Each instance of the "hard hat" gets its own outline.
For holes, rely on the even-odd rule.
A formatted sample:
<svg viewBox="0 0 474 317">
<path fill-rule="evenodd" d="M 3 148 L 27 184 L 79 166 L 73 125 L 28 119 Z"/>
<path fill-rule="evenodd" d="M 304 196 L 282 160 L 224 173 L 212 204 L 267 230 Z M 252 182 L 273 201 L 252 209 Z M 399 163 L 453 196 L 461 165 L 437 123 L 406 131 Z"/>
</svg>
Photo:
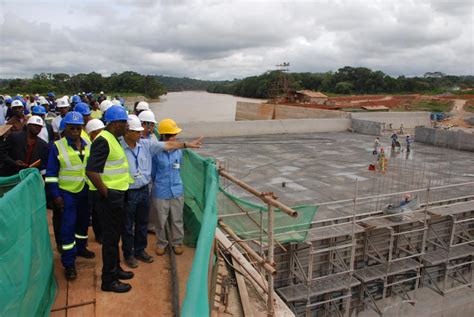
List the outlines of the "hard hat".
<svg viewBox="0 0 474 317">
<path fill-rule="evenodd" d="M 42 96 L 41 95 L 38 99 L 39 104 L 42 105 L 46 104 L 49 105 L 49 103 L 46 99 L 46 98 Z"/>
<path fill-rule="evenodd" d="M 48 92 L 47 96 L 50 97 L 55 97 L 55 94 L 52 92 Z"/>
<path fill-rule="evenodd" d="M 27 125 L 32 124 L 43 126 L 44 126 L 44 122 L 42 118 L 38 116 L 36 116 L 34 115 L 30 117 L 27 122 Z"/>
<path fill-rule="evenodd" d="M 171 119 L 164 119 L 160 121 L 158 128 L 158 132 L 161 134 L 177 134 L 181 132 L 183 130 L 182 129 L 178 127 L 175 121 Z"/>
<path fill-rule="evenodd" d="M 22 99 L 23 98 L 19 95 L 17 95 L 12 99 L 21 101 Z"/>
<path fill-rule="evenodd" d="M 153 112 L 149 110 L 144 110 L 146 111 L 142 111 L 138 116 L 141 122 L 150 122 L 157 123 L 155 116 Z"/>
<path fill-rule="evenodd" d="M 84 123 L 84 122 L 82 114 L 76 111 L 70 111 L 72 112 L 68 112 L 64 118 L 61 120 L 66 124 L 83 125 Z"/>
<path fill-rule="evenodd" d="M 100 94 L 103 95 L 104 93 L 104 91 L 100 91 Z"/>
<path fill-rule="evenodd" d="M 81 102 L 80 102 L 76 104 L 74 108 L 74 111 L 81 113 L 83 116 L 87 116 L 91 114 L 91 111 L 88 104 Z"/>
<path fill-rule="evenodd" d="M 40 105 L 35 105 L 37 106 L 32 107 L 32 114 L 35 115 L 45 115 L 47 114 L 46 109 L 46 108 Z"/>
<path fill-rule="evenodd" d="M 69 101 L 69 96 L 65 95 L 62 97 L 60 98 L 68 101 Z"/>
<path fill-rule="evenodd" d="M 112 106 L 112 102 L 109 100 L 105 100 L 101 102 L 99 107 L 101 112 L 104 113 L 105 113 L 107 109 L 108 109 Z"/>
<path fill-rule="evenodd" d="M 56 107 L 59 108 L 63 108 L 68 107 L 70 106 L 68 102 L 67 101 L 63 99 L 59 99 L 57 102 Z"/>
<path fill-rule="evenodd" d="M 120 101 L 116 99 L 114 99 L 113 101 L 112 99 L 112 104 L 115 105 L 121 105 Z"/>
<path fill-rule="evenodd" d="M 105 127 L 102 121 L 98 119 L 92 119 L 86 124 L 85 128 L 87 133 L 89 134 L 94 131 L 105 128 Z"/>
<path fill-rule="evenodd" d="M 11 106 L 12 108 L 15 107 L 24 107 L 23 103 L 19 100 L 14 100 L 11 102 Z"/>
<path fill-rule="evenodd" d="M 149 105 L 147 102 L 143 101 L 142 101 L 137 104 L 136 110 L 150 110 Z"/>
<path fill-rule="evenodd" d="M 85 95 L 85 92 L 82 92 L 82 95 Z"/>
<path fill-rule="evenodd" d="M 6 95 L 5 100 L 6 103 L 10 103 L 10 105 L 13 101 L 11 97 L 7 97 Z"/>
<path fill-rule="evenodd" d="M 72 102 L 75 103 L 80 103 L 82 101 L 80 97 L 78 95 L 74 95 L 72 98 Z"/>
<path fill-rule="evenodd" d="M 59 132 L 62 133 L 65 129 L 65 125 L 66 125 L 64 120 L 62 119 L 59 125 Z"/>
<path fill-rule="evenodd" d="M 128 116 L 125 110 L 122 106 L 113 105 L 105 112 L 104 117 L 104 121 L 108 123 L 110 122 L 117 121 L 126 121 L 128 120 Z"/>
<path fill-rule="evenodd" d="M 128 115 L 128 129 L 134 131 L 143 131 L 144 129 L 141 124 L 141 122 L 139 118 L 135 115 Z"/>
</svg>

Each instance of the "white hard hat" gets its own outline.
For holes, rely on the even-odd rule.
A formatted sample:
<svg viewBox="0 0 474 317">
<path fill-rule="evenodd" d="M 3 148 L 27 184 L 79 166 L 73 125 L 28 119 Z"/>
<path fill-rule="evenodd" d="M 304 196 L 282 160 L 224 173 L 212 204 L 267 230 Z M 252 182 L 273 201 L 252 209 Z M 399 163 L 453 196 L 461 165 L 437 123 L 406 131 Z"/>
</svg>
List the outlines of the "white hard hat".
<svg viewBox="0 0 474 317">
<path fill-rule="evenodd" d="M 39 96 L 37 102 L 38 100 L 38 102 L 40 105 L 49 104 L 45 97 L 41 96 Z"/>
<path fill-rule="evenodd" d="M 94 131 L 105 128 L 105 127 L 102 121 L 98 119 L 92 119 L 86 124 L 85 128 L 87 133 L 89 134 Z"/>
<path fill-rule="evenodd" d="M 63 108 L 68 107 L 70 106 L 68 101 L 64 99 L 58 99 L 57 102 L 56 107 L 59 108 Z"/>
<path fill-rule="evenodd" d="M 104 91 L 100 91 L 100 94 L 104 94 Z"/>
<path fill-rule="evenodd" d="M 105 100 L 101 102 L 99 108 L 102 113 L 106 113 L 104 112 L 113 105 L 111 101 L 109 100 Z"/>
<path fill-rule="evenodd" d="M 150 110 L 149 105 L 147 102 L 143 101 L 142 101 L 137 104 L 136 110 Z"/>
<path fill-rule="evenodd" d="M 65 99 L 63 100 L 69 101 L 69 96 L 65 95 L 59 99 Z"/>
<path fill-rule="evenodd" d="M 32 116 L 28 119 L 27 124 L 27 125 L 32 124 L 43 126 L 44 126 L 44 122 L 42 118 L 38 116 L 34 115 L 35 116 Z"/>
<path fill-rule="evenodd" d="M 128 115 L 128 129 L 134 131 L 143 131 L 144 129 L 141 124 L 141 122 L 139 118 L 135 115 Z"/>
<path fill-rule="evenodd" d="M 139 120 L 143 122 L 150 122 L 157 123 L 155 116 L 153 112 L 149 110 L 144 110 L 146 111 L 142 111 L 138 116 Z"/>
<path fill-rule="evenodd" d="M 115 99 L 113 100 L 112 101 L 113 106 L 114 105 L 118 105 L 121 106 L 122 105 L 119 100 Z"/>
<path fill-rule="evenodd" d="M 12 109 L 14 107 L 23 107 L 23 103 L 19 100 L 14 100 L 11 104 Z"/>
</svg>

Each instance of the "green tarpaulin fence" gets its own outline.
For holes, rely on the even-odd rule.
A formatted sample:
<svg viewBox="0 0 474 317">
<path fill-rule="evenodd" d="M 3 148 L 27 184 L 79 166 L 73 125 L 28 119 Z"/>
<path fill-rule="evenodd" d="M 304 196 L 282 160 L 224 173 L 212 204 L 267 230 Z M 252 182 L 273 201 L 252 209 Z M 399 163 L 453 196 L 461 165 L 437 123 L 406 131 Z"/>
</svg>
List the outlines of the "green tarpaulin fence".
<svg viewBox="0 0 474 317">
<path fill-rule="evenodd" d="M 0 177 L 0 316 L 48 316 L 57 290 L 53 266 L 53 256 L 48 229 L 46 209 L 46 201 L 43 180 L 37 169 L 27 169 L 12 177 Z"/>
<path fill-rule="evenodd" d="M 219 176 L 214 160 L 209 158 L 203 158 L 191 151 L 184 150 L 183 155 L 183 161 L 181 171 L 185 192 L 184 222 L 185 226 L 185 243 L 196 247 L 196 251 L 187 285 L 185 298 L 182 309 L 182 316 L 210 316 L 209 303 L 208 275 L 212 249 L 219 210 L 219 215 L 248 213 L 250 217 L 246 215 L 228 217 L 224 220 L 240 237 L 258 240 L 260 236 L 260 212 L 263 219 L 263 229 L 267 230 L 267 208 L 236 197 L 226 192 L 219 187 Z M 275 209 L 275 239 L 282 243 L 304 241 L 317 207 L 308 205 L 295 207 L 299 214 L 298 218 L 293 218 Z M 264 234 L 264 242 L 266 242 L 266 234 Z"/>
</svg>

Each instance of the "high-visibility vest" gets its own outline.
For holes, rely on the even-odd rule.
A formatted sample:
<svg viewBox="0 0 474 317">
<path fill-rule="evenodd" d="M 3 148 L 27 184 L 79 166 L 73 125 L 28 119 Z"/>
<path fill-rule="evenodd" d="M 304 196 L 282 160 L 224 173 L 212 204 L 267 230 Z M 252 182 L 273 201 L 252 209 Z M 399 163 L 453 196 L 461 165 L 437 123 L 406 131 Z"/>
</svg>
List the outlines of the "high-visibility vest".
<svg viewBox="0 0 474 317">
<path fill-rule="evenodd" d="M 110 189 L 125 191 L 128 190 L 130 184 L 134 182 L 129 173 L 129 167 L 125 152 L 115 136 L 105 129 L 98 136 L 103 137 L 108 143 L 109 149 L 109 153 L 105 164 L 103 173 L 100 173 L 101 178 L 106 187 Z"/>
<path fill-rule="evenodd" d="M 59 188 L 74 193 L 78 193 L 83 189 L 87 179 L 85 172 L 85 169 L 90 152 L 90 146 L 87 142 L 82 152 L 84 158 L 82 162 L 79 155 L 80 152 L 72 148 L 68 143 L 66 138 L 62 138 L 54 142 L 58 150 L 58 158 L 60 165 L 60 169 L 58 175 Z"/>
<path fill-rule="evenodd" d="M 85 142 L 90 145 L 92 143 L 90 138 L 86 131 L 82 130 L 81 131 L 81 138 L 84 139 Z"/>
</svg>

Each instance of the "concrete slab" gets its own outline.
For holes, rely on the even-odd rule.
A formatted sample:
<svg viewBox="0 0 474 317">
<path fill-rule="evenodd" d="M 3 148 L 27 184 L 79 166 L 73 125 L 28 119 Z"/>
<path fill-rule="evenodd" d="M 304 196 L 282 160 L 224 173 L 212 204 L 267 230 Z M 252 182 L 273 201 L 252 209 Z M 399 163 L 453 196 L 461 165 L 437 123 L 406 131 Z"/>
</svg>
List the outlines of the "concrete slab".
<svg viewBox="0 0 474 317">
<path fill-rule="evenodd" d="M 204 140 L 204 147 L 196 151 L 200 154 L 214 157 L 222 163 L 230 173 L 262 191 L 274 191 L 281 201 L 291 206 L 301 204 L 316 204 L 336 200 L 353 199 L 356 180 L 358 180 L 358 198 L 427 187 L 430 180 L 432 187 L 473 181 L 474 168 L 471 153 L 416 143 L 412 145 L 411 153 L 404 151 L 400 153 L 391 152 L 389 135 L 380 137 L 388 160 L 388 166 L 385 173 L 368 171 L 369 164 L 376 163 L 376 156 L 372 155 L 375 137 L 345 132 L 267 135 L 239 137 L 208 138 Z M 385 204 L 396 202 L 403 197 L 399 195 L 391 198 L 366 200 L 357 202 L 357 213 L 372 212 L 381 209 Z M 472 195 L 474 185 L 455 188 L 432 190 L 430 198 L 440 200 L 463 195 Z M 320 208 L 315 219 L 325 219 L 332 214 L 351 214 L 354 208 L 351 201 Z M 251 195 L 225 181 L 231 193 L 248 199 Z M 418 195 L 421 203 L 427 199 L 423 193 Z M 259 202 L 257 198 L 250 199 Z"/>
</svg>

